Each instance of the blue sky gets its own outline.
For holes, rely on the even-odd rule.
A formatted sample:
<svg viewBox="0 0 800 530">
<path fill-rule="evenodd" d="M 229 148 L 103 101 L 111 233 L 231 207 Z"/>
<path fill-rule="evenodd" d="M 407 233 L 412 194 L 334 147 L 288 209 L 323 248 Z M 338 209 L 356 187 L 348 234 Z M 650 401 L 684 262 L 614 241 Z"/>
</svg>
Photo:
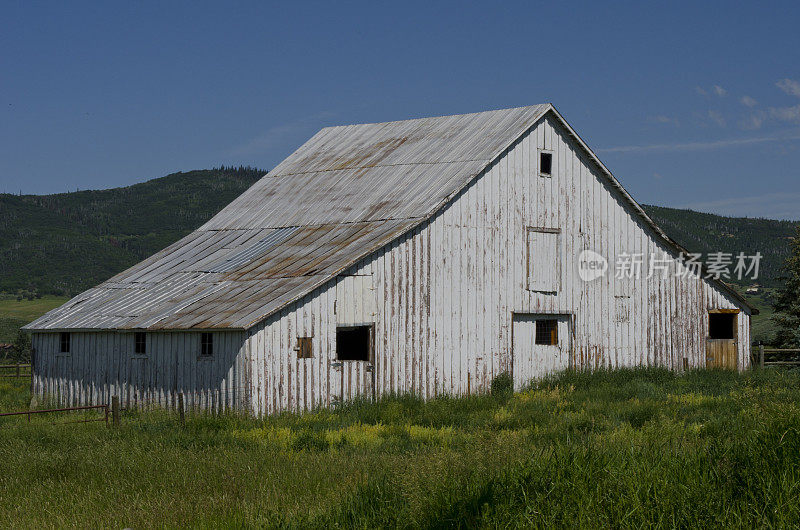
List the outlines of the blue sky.
<svg viewBox="0 0 800 530">
<path fill-rule="evenodd" d="M 800 4 L 794 3 L 628 3 L 555 3 L 513 2 L 466 4 L 430 2 L 231 3 L 175 2 L 151 3 L 4 3 L 0 27 L 0 192 L 46 193 L 127 185 L 174 172 L 225 164 L 253 165 L 270 169 L 322 126 L 450 114 L 552 102 L 638 201 L 728 214 L 800 219 Z"/>
</svg>

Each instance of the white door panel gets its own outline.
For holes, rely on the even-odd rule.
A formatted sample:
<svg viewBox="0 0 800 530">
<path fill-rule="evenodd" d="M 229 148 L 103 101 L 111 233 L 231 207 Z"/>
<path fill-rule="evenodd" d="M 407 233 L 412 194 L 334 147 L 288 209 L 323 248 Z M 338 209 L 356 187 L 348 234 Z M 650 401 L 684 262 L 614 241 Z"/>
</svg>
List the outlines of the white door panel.
<svg viewBox="0 0 800 530">
<path fill-rule="evenodd" d="M 541 378 L 547 375 L 568 369 L 570 365 L 570 317 L 566 315 L 514 314 L 512 324 L 513 373 L 515 391 L 521 389 L 532 380 Z M 540 330 L 542 337 L 537 345 L 537 325 L 542 326 Z M 547 337 L 554 339 L 552 344 L 545 344 Z M 553 336 L 550 326 L 555 326 L 555 336 Z"/>
</svg>

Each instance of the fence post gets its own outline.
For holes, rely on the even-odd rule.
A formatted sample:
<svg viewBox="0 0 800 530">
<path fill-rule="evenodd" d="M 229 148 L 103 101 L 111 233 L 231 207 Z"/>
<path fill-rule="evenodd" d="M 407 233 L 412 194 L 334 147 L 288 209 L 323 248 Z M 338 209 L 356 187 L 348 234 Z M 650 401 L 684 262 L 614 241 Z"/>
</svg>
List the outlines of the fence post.
<svg viewBox="0 0 800 530">
<path fill-rule="evenodd" d="M 119 396 L 114 395 L 116 396 L 112 396 L 112 422 L 114 426 L 119 426 L 120 424 Z"/>
<path fill-rule="evenodd" d="M 764 346 L 763 344 L 759 344 L 759 365 L 760 369 L 764 369 Z"/>
<path fill-rule="evenodd" d="M 181 391 L 178 395 L 178 402 L 179 416 L 180 424 L 183 426 L 185 423 L 184 400 L 184 395 Z"/>
</svg>

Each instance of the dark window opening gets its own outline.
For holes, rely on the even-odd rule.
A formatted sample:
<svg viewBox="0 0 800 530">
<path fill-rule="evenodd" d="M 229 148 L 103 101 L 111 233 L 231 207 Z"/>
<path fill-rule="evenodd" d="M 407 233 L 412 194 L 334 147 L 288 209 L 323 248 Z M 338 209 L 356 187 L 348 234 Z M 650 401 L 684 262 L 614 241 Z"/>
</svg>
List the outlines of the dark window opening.
<svg viewBox="0 0 800 530">
<path fill-rule="evenodd" d="M 558 332 L 557 321 L 552 319 L 547 319 L 545 320 L 537 320 L 535 330 L 535 344 L 540 345 L 558 345 Z"/>
<path fill-rule="evenodd" d="M 540 152 L 540 174 L 545 175 L 551 175 L 552 169 L 552 154 L 550 153 Z"/>
<path fill-rule="evenodd" d="M 734 313 L 709 313 L 709 339 L 726 339 L 731 340 L 735 338 L 735 328 L 737 315 Z"/>
<path fill-rule="evenodd" d="M 137 332 L 134 334 L 135 350 L 135 354 L 142 354 L 142 355 L 146 354 L 146 334 L 143 332 Z"/>
<path fill-rule="evenodd" d="M 357 326 L 353 327 L 337 327 L 337 341 L 336 348 L 337 360 L 370 361 L 371 353 L 371 326 Z"/>
<path fill-rule="evenodd" d="M 62 332 L 60 335 L 60 353 L 69 353 L 71 346 L 71 337 L 70 333 L 66 332 Z"/>
<path fill-rule="evenodd" d="M 297 342 L 297 349 L 299 359 L 308 359 L 312 358 L 312 337 L 298 337 Z"/>
<path fill-rule="evenodd" d="M 201 355 L 208 356 L 213 355 L 213 333 L 201 333 Z"/>
</svg>

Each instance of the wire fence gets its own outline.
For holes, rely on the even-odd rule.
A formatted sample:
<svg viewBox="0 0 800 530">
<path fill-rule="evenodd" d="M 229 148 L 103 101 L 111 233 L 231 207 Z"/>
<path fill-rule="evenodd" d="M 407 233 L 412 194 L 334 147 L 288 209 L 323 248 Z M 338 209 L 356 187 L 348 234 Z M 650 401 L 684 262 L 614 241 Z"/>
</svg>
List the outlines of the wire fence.
<svg viewBox="0 0 800 530">
<path fill-rule="evenodd" d="M 227 401 L 220 399 L 225 393 L 232 397 L 237 396 L 236 392 L 241 392 L 245 387 L 227 389 L 225 392 L 216 391 L 216 399 L 212 398 L 207 401 L 200 400 L 196 394 L 189 397 L 183 392 L 178 392 L 168 398 L 154 399 L 135 399 L 126 406 L 122 406 L 122 401 L 119 395 L 112 395 L 108 403 L 57 407 L 51 405 L 44 408 L 30 408 L 26 410 L 0 413 L 0 419 L 26 418 L 29 424 L 33 416 L 48 414 L 71 413 L 82 414 L 80 418 L 66 421 L 54 421 L 49 424 L 56 425 L 75 423 L 83 423 L 104 422 L 116 426 L 120 425 L 123 413 L 132 413 L 157 409 L 168 410 L 176 412 L 175 419 L 183 424 L 187 415 L 200 413 L 209 414 L 215 414 L 239 409 L 231 399 Z M 97 411 L 103 412 L 101 417 L 87 417 L 86 413 Z M 48 403 L 61 400 L 59 396 L 52 396 Z"/>
<path fill-rule="evenodd" d="M 0 413 L 0 417 L 17 417 L 26 416 L 29 424 L 31 421 L 31 417 L 40 414 L 51 414 L 56 413 L 101 410 L 104 415 L 100 418 L 94 418 L 57 422 L 50 422 L 54 424 L 79 423 L 85 423 L 98 422 L 102 421 L 108 424 L 109 414 L 109 405 L 93 405 L 91 406 L 70 407 L 47 409 L 37 409 L 24 411 Z"/>
</svg>

